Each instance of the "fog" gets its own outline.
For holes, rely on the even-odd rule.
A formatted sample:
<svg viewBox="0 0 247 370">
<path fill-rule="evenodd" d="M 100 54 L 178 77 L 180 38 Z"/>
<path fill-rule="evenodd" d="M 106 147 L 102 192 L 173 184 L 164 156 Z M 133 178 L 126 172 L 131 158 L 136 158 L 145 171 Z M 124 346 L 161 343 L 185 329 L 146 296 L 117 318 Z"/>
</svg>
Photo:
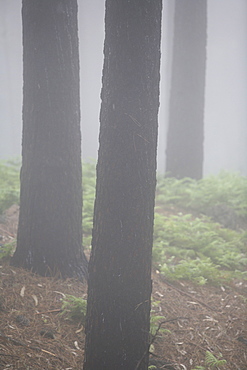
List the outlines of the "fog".
<svg viewBox="0 0 247 370">
<path fill-rule="evenodd" d="M 204 175 L 216 173 L 222 169 L 238 171 L 243 175 L 247 175 L 247 39 L 247 0 L 208 0 L 208 34 L 205 113 Z M 22 37 L 21 14 L 21 0 L 0 0 L 0 129 L 1 135 L 0 158 L 7 158 L 20 155 L 21 151 L 22 113 Z M 83 142 L 82 147 L 83 159 L 97 158 L 99 119 L 101 83 L 103 60 L 104 24 L 104 0 L 78 0 L 79 6 L 79 26 L 81 81 L 81 115 Z M 165 165 L 165 147 L 166 139 L 171 61 L 171 40 L 173 25 L 172 19 L 174 0 L 166 0 L 163 6 L 161 88 L 159 122 L 158 170 L 164 173 Z"/>
</svg>

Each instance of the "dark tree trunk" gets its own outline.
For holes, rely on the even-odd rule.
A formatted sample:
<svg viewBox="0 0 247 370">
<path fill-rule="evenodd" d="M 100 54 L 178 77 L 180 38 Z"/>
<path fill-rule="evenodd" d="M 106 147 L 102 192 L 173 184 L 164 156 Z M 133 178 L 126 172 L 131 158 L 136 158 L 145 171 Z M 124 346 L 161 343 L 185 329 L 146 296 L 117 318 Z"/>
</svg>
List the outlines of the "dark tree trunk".
<svg viewBox="0 0 247 370">
<path fill-rule="evenodd" d="M 82 250 L 82 193 L 80 116 L 79 95 L 79 67 L 77 13 L 77 0 L 23 0 L 22 16 L 23 20 L 23 61 L 24 71 L 23 130 L 20 211 L 19 225 L 17 240 L 17 248 L 12 260 L 12 265 L 24 267 L 42 275 L 59 275 L 63 277 L 70 277 L 74 276 L 83 279 L 87 274 L 87 262 Z"/>
<path fill-rule="evenodd" d="M 88 309 L 87 314 L 85 358 L 84 370 L 135 369 L 148 369 L 148 352 L 151 286 L 151 263 L 156 171 L 157 119 L 159 100 L 160 37 L 161 31 L 161 0 L 107 0 L 106 4 L 104 60 L 100 135 L 100 145 L 97 169 L 97 179 L 91 259 L 89 265 Z"/>
<path fill-rule="evenodd" d="M 202 178 L 203 168 L 204 117 L 205 66 L 206 62 L 206 44 L 207 12 L 207 0 L 176 0 L 175 5 L 174 35 L 173 46 L 173 58 L 170 101 L 169 116 L 169 123 L 166 154 L 166 172 L 168 176 L 179 178 L 189 177 L 197 179 Z"/>
</svg>

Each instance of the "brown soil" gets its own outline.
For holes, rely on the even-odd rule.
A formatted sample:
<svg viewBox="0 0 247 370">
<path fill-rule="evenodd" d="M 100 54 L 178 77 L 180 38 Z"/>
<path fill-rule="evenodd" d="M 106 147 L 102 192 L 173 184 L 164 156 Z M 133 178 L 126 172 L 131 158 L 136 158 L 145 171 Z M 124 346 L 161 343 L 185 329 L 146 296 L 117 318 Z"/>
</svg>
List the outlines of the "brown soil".
<svg viewBox="0 0 247 370">
<path fill-rule="evenodd" d="M 153 300 L 159 302 L 154 308 L 158 315 L 164 316 L 162 328 L 168 329 L 171 333 L 158 333 L 151 347 L 153 353 L 150 357 L 159 369 L 191 370 L 200 365 L 205 366 L 205 352 L 210 350 L 218 359 L 221 353 L 227 364 L 219 369 L 236 370 L 247 370 L 247 283 L 239 281 L 229 286 L 216 287 L 208 286 L 196 286 L 189 282 L 168 283 L 154 270 L 153 275 Z M 74 322 L 61 315 L 62 297 L 66 294 L 82 297 L 86 296 L 86 285 L 74 280 L 59 280 L 41 277 L 24 270 L 10 267 L 7 260 L 0 262 L 0 369 L 6 369 L 33 370 L 37 369 L 76 370 L 82 369 L 84 342 L 85 337 L 83 324 Z M 1 243 L 9 242 L 16 235 L 16 222 L 18 218 L 11 214 L 6 216 L 5 223 L 0 225 Z"/>
</svg>

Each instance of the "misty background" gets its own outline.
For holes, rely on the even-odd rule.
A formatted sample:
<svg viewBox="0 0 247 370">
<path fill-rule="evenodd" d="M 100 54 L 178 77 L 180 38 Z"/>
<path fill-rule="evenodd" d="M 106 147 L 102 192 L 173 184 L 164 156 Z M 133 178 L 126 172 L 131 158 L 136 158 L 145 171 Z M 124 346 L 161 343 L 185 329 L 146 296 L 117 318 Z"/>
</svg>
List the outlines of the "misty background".
<svg viewBox="0 0 247 370">
<path fill-rule="evenodd" d="M 208 26 L 206 82 L 204 161 L 204 175 L 217 173 L 222 169 L 240 172 L 243 175 L 247 176 L 247 0 L 208 0 Z M 0 149 L 0 160 L 21 155 L 22 116 L 22 43 L 21 0 L 0 0 L 0 132 L 1 136 Z M 104 0 L 78 0 L 79 10 L 78 18 L 79 22 L 81 102 L 82 147 L 83 159 L 97 158 L 101 83 L 103 62 L 104 24 Z M 165 153 L 169 98 L 173 25 L 174 0 L 163 0 L 162 58 L 161 71 L 159 126 L 158 170 L 163 173 L 165 169 Z"/>
</svg>

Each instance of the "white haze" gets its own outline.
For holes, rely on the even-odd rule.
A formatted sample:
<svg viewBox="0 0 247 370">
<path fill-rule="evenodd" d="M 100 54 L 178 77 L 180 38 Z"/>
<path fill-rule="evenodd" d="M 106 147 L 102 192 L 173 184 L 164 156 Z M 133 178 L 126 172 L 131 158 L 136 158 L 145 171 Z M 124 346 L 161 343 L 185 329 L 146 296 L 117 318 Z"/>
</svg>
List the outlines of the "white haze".
<svg viewBox="0 0 247 370">
<path fill-rule="evenodd" d="M 208 33 L 205 120 L 205 149 L 204 174 L 215 173 L 222 169 L 240 171 L 243 175 L 247 175 L 247 39 L 247 0 L 208 0 Z M 21 155 L 22 70 L 21 0 L 0 0 L 0 129 L 1 135 L 0 158 L 7 158 Z M 81 80 L 81 108 L 83 139 L 83 159 L 97 158 L 101 80 L 102 74 L 104 29 L 104 0 L 78 0 L 79 6 L 79 28 L 80 50 Z M 158 164 L 159 171 L 164 171 L 165 163 L 165 150 L 169 88 L 169 74 L 171 62 L 171 47 L 168 34 L 172 34 L 172 15 L 174 0 L 164 1 L 163 24 L 161 87 L 161 102 L 159 118 L 159 131 Z"/>
</svg>

